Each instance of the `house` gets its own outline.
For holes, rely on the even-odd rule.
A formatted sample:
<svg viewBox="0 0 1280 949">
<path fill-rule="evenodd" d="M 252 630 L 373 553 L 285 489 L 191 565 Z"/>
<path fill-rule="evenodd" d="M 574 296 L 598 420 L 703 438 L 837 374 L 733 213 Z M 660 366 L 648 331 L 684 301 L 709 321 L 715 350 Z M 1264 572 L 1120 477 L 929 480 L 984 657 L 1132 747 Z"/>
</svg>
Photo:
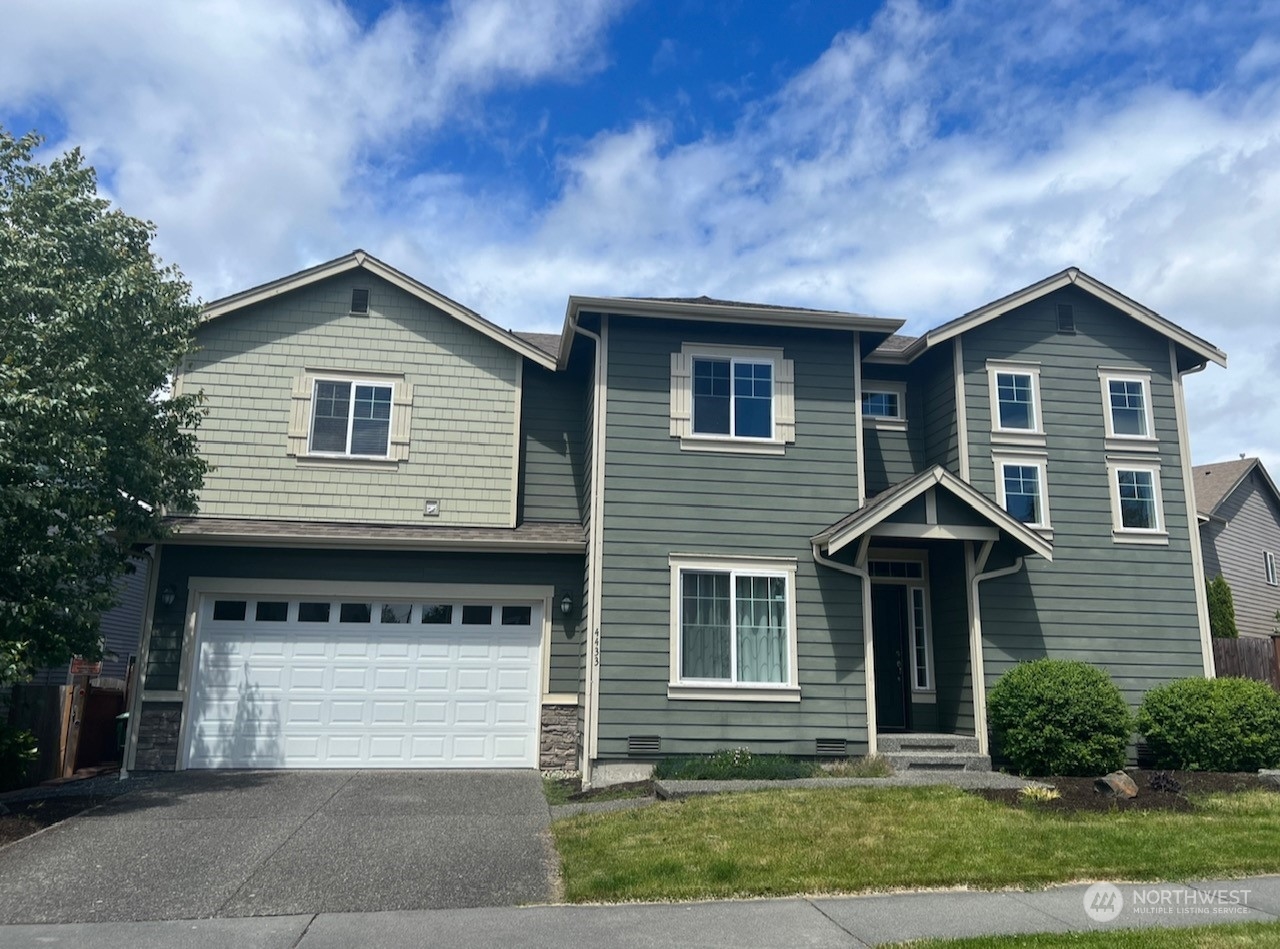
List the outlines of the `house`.
<svg viewBox="0 0 1280 949">
<path fill-rule="evenodd" d="M 212 465 L 196 516 L 174 519 L 175 536 L 158 546 L 129 760 L 130 767 L 581 767 L 598 784 L 638 773 L 660 756 L 746 745 L 757 751 L 824 756 L 873 752 L 906 733 L 957 736 L 986 755 L 986 689 L 1016 661 L 1047 655 L 1086 658 L 1107 668 L 1133 703 L 1153 684 L 1212 671 L 1181 375 L 1226 358 L 1213 346 L 1073 268 L 910 339 L 896 319 L 720 300 L 571 297 L 559 338 L 509 332 L 361 251 L 209 305 L 177 385 L 206 393 L 202 450 Z"/>
<path fill-rule="evenodd" d="M 92 674 L 96 677 L 124 682 L 128 679 L 130 662 L 136 654 L 145 608 L 145 599 L 148 582 L 148 561 L 144 558 L 132 558 L 133 572 L 122 575 L 117 581 L 118 603 L 101 615 L 100 626 L 103 654 L 100 662 L 90 663 L 74 660 L 61 666 L 44 668 L 36 671 L 31 680 L 31 685 L 70 685 L 76 674 Z"/>
<path fill-rule="evenodd" d="M 1241 635 L 1270 637 L 1276 635 L 1280 605 L 1280 586 L 1277 575 L 1277 558 L 1280 554 L 1280 493 L 1260 460 L 1255 457 L 1198 466 L 1193 469 L 1199 522 L 1199 534 L 1207 578 L 1223 575 L 1232 590 L 1238 627 Z"/>
</svg>

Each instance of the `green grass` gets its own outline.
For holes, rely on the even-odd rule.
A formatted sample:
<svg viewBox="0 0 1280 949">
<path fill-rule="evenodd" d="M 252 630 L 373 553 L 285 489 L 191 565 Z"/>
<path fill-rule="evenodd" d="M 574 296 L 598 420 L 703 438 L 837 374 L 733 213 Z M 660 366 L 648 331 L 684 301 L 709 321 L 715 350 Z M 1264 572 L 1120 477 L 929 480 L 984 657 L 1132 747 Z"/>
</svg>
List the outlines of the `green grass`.
<svg viewBox="0 0 1280 949">
<path fill-rule="evenodd" d="M 1280 947 L 1280 923 L 1265 922 L 1216 925 L 1182 929 L 1166 928 L 1145 931 L 1113 930 L 1063 934 L 1038 934 L 953 940 L 928 940 L 908 944 L 914 949 L 1145 949 L 1150 946 L 1166 949 L 1261 949 L 1265 947 Z"/>
<path fill-rule="evenodd" d="M 553 778 L 544 776 L 543 781 L 544 796 L 550 806 L 577 803 L 571 797 L 579 792 L 580 782 L 576 779 Z M 588 799 L 592 803 L 616 800 L 637 798 L 649 796 L 651 792 L 645 785 L 626 784 L 592 790 Z"/>
<path fill-rule="evenodd" d="M 1033 886 L 1078 879 L 1141 880 L 1208 878 L 1280 871 L 1280 794 L 1260 791 L 1203 798 L 1196 812 L 1055 813 L 1006 807 L 952 788 L 931 788 L 783 790 L 701 797 L 624 812 L 581 816 L 553 824 L 568 901 L 679 900 L 970 885 L 976 887 Z"/>
</svg>

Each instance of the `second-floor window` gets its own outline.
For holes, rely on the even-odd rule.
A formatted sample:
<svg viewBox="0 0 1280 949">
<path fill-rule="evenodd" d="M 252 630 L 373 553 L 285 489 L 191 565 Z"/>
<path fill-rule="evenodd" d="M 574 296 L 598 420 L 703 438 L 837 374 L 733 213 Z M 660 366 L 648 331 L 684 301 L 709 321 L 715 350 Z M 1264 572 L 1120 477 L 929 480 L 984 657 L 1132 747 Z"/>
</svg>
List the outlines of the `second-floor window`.
<svg viewBox="0 0 1280 949">
<path fill-rule="evenodd" d="M 769 439 L 773 438 L 773 394 L 774 366 L 771 360 L 693 357 L 693 434 L 703 435 Z"/>
<path fill-rule="evenodd" d="M 1034 396 L 1033 379 L 1031 374 L 1013 371 L 996 373 L 998 408 L 998 427 L 1005 430 L 1032 431 L 1036 429 L 1037 409 Z"/>
<path fill-rule="evenodd" d="M 1160 477 L 1160 468 L 1157 463 L 1112 458 L 1108 460 L 1108 475 L 1110 480 L 1113 521 L 1113 539 L 1118 543 L 1169 543 L 1163 516 Z"/>
<path fill-rule="evenodd" d="M 1026 456 L 1021 454 L 999 455 L 994 457 L 998 501 L 1011 516 L 1029 526 L 1041 528 L 1049 528 L 1049 517 L 1046 480 L 1046 457 L 1029 452 Z"/>
<path fill-rule="evenodd" d="M 393 387 L 389 384 L 316 379 L 313 399 L 313 413 L 309 447 L 311 453 L 363 457 L 388 457 Z"/>
<path fill-rule="evenodd" d="M 696 452 L 767 454 L 785 454 L 786 446 L 796 440 L 794 364 L 781 349 L 747 346 L 727 346 L 699 343 L 683 343 L 679 351 L 671 352 L 670 435 L 680 440 L 680 450 Z"/>
<path fill-rule="evenodd" d="M 1274 552 L 1268 551 L 1264 551 L 1264 563 L 1266 582 L 1272 586 L 1278 586 L 1277 575 L 1276 556 Z"/>
<path fill-rule="evenodd" d="M 1004 441 L 1019 444 L 1025 442 L 1043 444 L 1043 430 L 1039 381 L 1039 366 L 1035 364 L 1023 364 L 997 360 L 988 360 L 987 364 L 992 422 L 993 441 L 998 440 L 995 436 L 1005 435 Z"/>
<path fill-rule="evenodd" d="M 1154 438 L 1151 411 L 1149 374 L 1137 371 L 1121 370 L 1111 370 L 1103 368 L 1098 371 L 1101 382 L 1106 434 L 1110 439 L 1141 440 Z"/>
</svg>

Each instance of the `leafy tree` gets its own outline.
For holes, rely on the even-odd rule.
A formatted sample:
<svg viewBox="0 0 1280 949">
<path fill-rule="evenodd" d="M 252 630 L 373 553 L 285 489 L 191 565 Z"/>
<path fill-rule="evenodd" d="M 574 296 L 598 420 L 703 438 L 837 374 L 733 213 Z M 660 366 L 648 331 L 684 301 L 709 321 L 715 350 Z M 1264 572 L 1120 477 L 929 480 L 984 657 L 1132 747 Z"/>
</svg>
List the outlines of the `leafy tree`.
<svg viewBox="0 0 1280 949">
<path fill-rule="evenodd" d="M 1206 582 L 1207 592 L 1207 601 L 1211 635 L 1217 638 L 1238 638 L 1239 634 L 1236 619 L 1233 596 L 1229 585 L 1223 576 L 1221 574 Z"/>
<path fill-rule="evenodd" d="M 99 656 L 98 617 L 114 603 L 114 581 L 129 569 L 128 554 L 135 543 L 163 535 L 162 512 L 193 510 L 206 466 L 197 455 L 196 430 L 201 417 L 198 394 L 166 397 L 166 382 L 191 343 L 199 312 L 178 269 L 161 264 L 150 248 L 155 226 L 114 209 L 97 194 L 96 175 L 76 149 L 43 166 L 32 157 L 43 140 L 33 133 L 18 139 L 0 127 L 0 658 L 0 680 L 21 678 L 34 668 L 66 662 L 72 655 Z"/>
</svg>

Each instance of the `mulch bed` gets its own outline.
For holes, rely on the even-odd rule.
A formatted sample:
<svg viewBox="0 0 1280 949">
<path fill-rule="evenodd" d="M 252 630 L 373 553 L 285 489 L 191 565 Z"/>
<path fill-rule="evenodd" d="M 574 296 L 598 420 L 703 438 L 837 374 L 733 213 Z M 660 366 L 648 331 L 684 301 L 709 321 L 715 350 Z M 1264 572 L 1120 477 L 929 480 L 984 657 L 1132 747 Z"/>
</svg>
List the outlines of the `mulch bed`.
<svg viewBox="0 0 1280 949">
<path fill-rule="evenodd" d="M 1138 796 L 1132 799 L 1119 799 L 1095 789 L 1095 778 L 1059 776 L 1031 779 L 1053 786 L 1060 794 L 1059 799 L 1043 802 L 1030 802 L 1016 790 L 976 790 L 972 792 L 992 801 L 1014 807 L 1050 812 L 1106 812 L 1135 810 L 1192 811 L 1196 809 L 1190 795 L 1217 793 L 1236 793 L 1267 788 L 1257 774 L 1171 771 L 1147 771 L 1127 769 L 1127 773 L 1138 786 Z"/>
<path fill-rule="evenodd" d="M 9 812 L 0 814 L 0 847 L 7 845 L 104 802 L 111 797 L 91 797 L 62 796 L 31 800 L 9 802 L 4 805 Z"/>
</svg>

